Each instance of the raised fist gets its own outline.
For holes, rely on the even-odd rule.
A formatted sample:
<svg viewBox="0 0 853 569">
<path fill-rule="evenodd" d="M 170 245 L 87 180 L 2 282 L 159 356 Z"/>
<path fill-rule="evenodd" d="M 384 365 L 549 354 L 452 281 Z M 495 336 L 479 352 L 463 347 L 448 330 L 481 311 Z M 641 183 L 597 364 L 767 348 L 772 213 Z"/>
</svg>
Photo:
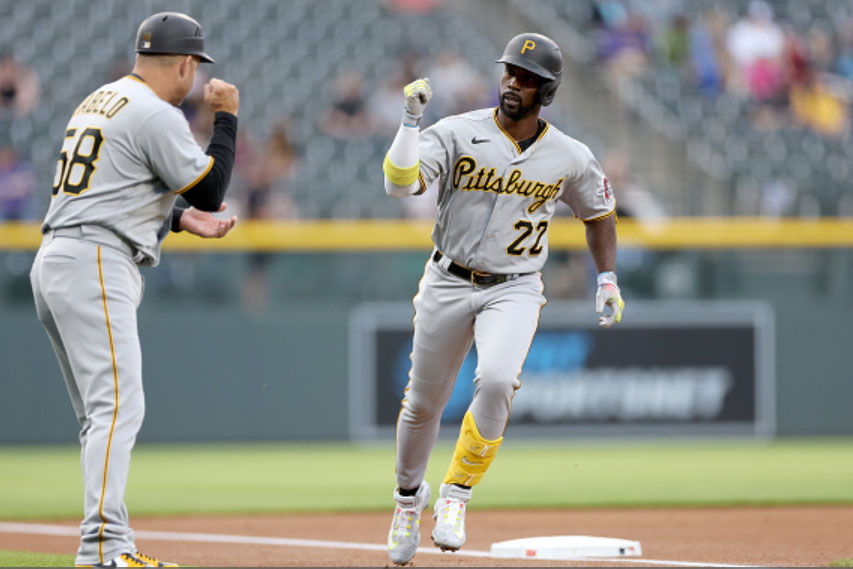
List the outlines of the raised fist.
<svg viewBox="0 0 853 569">
<path fill-rule="evenodd" d="M 204 99 L 213 112 L 222 111 L 237 115 L 239 107 L 239 92 L 236 86 L 216 78 L 212 78 L 204 87 Z"/>
<path fill-rule="evenodd" d="M 403 90 L 405 98 L 404 110 L 406 116 L 417 123 L 423 115 L 423 111 L 432 96 L 432 89 L 428 78 L 421 78 L 405 86 Z"/>
</svg>

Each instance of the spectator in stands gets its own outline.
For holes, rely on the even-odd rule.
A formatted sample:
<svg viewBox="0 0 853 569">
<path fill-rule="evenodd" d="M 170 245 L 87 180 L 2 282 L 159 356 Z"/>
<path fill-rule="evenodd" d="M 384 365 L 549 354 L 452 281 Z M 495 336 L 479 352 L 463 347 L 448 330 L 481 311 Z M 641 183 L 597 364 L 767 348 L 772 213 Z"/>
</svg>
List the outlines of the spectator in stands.
<svg viewBox="0 0 853 569">
<path fill-rule="evenodd" d="M 588 263 L 583 253 L 576 251 L 553 250 L 549 251 L 549 260 L 543 273 L 543 279 L 545 287 L 552 299 L 574 300 L 587 299 L 589 292 Z M 558 211 L 558 215 L 566 212 Z M 558 206 L 561 211 L 563 206 Z"/>
<path fill-rule="evenodd" d="M 26 115 L 34 109 L 39 102 L 40 94 L 40 86 L 38 77 L 33 70 L 19 63 L 11 50 L 0 54 L 0 115 L 6 114 L 18 117 Z"/>
<path fill-rule="evenodd" d="M 782 58 L 785 46 L 785 37 L 780 27 L 774 22 L 772 8 L 762 0 L 752 0 L 749 4 L 747 15 L 736 22 L 729 31 L 727 37 L 727 44 L 728 53 L 736 66 L 738 72 L 735 78 L 738 83 L 732 86 L 739 92 L 748 92 L 757 99 L 766 100 L 774 96 L 780 90 L 782 78 Z"/>
<path fill-rule="evenodd" d="M 360 72 L 352 71 L 339 75 L 335 82 L 335 97 L 331 110 L 319 121 L 319 126 L 323 132 L 333 137 L 341 139 L 351 139 L 367 136 L 373 132 L 375 125 L 372 117 L 368 110 L 366 101 L 363 91 L 363 77 Z"/>
<path fill-rule="evenodd" d="M 620 217 L 630 217 L 645 221 L 657 221 L 667 217 L 662 206 L 642 181 L 631 175 L 628 153 L 618 149 L 611 149 L 602 160 L 602 168 L 607 174 L 608 183 L 618 195 L 616 214 Z"/>
<path fill-rule="evenodd" d="M 679 13 L 671 18 L 661 34 L 659 36 L 657 49 L 660 59 L 665 66 L 678 70 L 684 69 L 688 61 L 689 51 L 689 23 L 687 18 L 683 14 Z"/>
<path fill-rule="evenodd" d="M 696 88 L 703 94 L 709 96 L 715 96 L 723 89 L 725 73 L 724 68 L 725 55 L 721 43 L 721 13 L 715 9 L 704 14 L 690 26 L 688 36 L 688 51 L 689 65 Z"/>
<path fill-rule="evenodd" d="M 20 158 L 13 146 L 2 146 L 0 150 L 0 220 L 6 221 L 27 219 L 34 216 L 31 208 L 36 186 L 36 176 L 30 163 Z"/>
<path fill-rule="evenodd" d="M 429 76 L 425 73 L 417 73 L 420 65 L 420 57 L 414 50 L 404 54 L 397 60 L 397 70 L 389 74 L 388 78 L 370 99 L 370 111 L 376 122 L 377 130 L 389 136 L 393 136 L 399 126 L 399 115 L 400 111 L 399 96 L 404 86 L 423 75 Z"/>
<path fill-rule="evenodd" d="M 786 79 L 788 86 L 804 82 L 806 78 L 806 74 L 811 66 L 808 51 L 802 39 L 792 27 L 788 26 L 785 31 L 786 43 L 785 41 L 784 60 Z"/>
<path fill-rule="evenodd" d="M 599 59 L 606 62 L 608 71 L 615 78 L 636 75 L 647 67 L 651 44 L 650 34 L 646 20 L 641 13 L 628 10 L 623 2 L 616 0 L 602 0 L 594 3 L 594 20 L 600 22 L 601 26 L 597 33 L 596 44 Z"/>
<path fill-rule="evenodd" d="M 434 87 L 434 94 L 431 104 L 427 108 L 430 115 L 426 116 L 427 124 L 439 117 L 464 113 L 484 106 L 490 90 L 485 86 L 483 78 L 455 49 L 447 48 L 442 51 L 436 59 L 434 64 L 427 69 L 426 74 Z"/>
<path fill-rule="evenodd" d="M 791 215 L 795 212 L 795 205 L 796 193 L 788 180 L 776 177 L 768 181 L 761 183 L 760 189 L 761 193 L 760 211 L 759 212 L 761 216 L 770 217 L 779 217 Z"/>
<path fill-rule="evenodd" d="M 838 50 L 833 63 L 833 70 L 841 76 L 849 81 L 853 81 L 853 16 L 849 16 L 839 23 L 837 28 L 838 34 Z"/>
<path fill-rule="evenodd" d="M 213 114 L 208 105 L 204 104 L 204 86 L 210 79 L 207 70 L 203 68 L 199 68 L 196 74 L 194 82 L 187 96 L 181 103 L 179 107 L 183 112 L 190 125 L 191 130 L 198 143 L 201 145 L 206 144 L 212 134 Z"/>
<path fill-rule="evenodd" d="M 296 164 L 296 156 L 289 139 L 286 125 L 282 123 L 275 126 L 265 146 L 247 170 L 243 202 L 244 219 L 257 220 L 291 220 L 299 217 L 298 209 L 287 188 Z M 267 252 L 255 251 L 248 255 L 248 266 L 243 284 L 243 299 L 246 310 L 251 313 L 260 313 L 266 305 L 268 296 L 267 273 L 274 254 Z"/>
<path fill-rule="evenodd" d="M 785 78 L 781 61 L 762 57 L 753 63 L 750 68 L 747 75 L 747 87 L 750 94 L 754 100 L 761 102 L 777 102 L 781 96 L 785 94 Z"/>
<path fill-rule="evenodd" d="M 833 87 L 812 68 L 808 68 L 805 73 L 803 81 L 792 85 L 790 92 L 790 104 L 793 117 L 799 122 L 824 135 L 839 136 L 849 133 L 850 121 L 848 106 L 848 102 L 842 90 Z"/>
<path fill-rule="evenodd" d="M 831 70 L 833 65 L 837 48 L 833 39 L 829 31 L 819 24 L 813 24 L 807 31 L 805 35 L 805 41 L 807 48 L 810 64 L 819 72 L 827 72 Z"/>
<path fill-rule="evenodd" d="M 296 154 L 289 137 L 287 123 L 280 122 L 274 126 L 271 134 L 268 140 L 263 158 L 266 161 L 267 169 L 274 180 L 285 181 L 289 181 L 296 164 Z"/>
<path fill-rule="evenodd" d="M 440 4 L 440 0 L 385 0 L 385 3 L 390 10 L 399 13 L 406 13 L 425 14 L 434 11 Z"/>
</svg>

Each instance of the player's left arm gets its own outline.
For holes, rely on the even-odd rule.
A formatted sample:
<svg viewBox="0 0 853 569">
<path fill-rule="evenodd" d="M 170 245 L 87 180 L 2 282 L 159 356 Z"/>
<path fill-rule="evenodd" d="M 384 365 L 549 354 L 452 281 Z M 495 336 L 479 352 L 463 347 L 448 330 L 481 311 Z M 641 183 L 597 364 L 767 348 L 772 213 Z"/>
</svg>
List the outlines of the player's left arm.
<svg viewBox="0 0 853 569">
<path fill-rule="evenodd" d="M 615 201 L 615 197 L 600 165 L 585 145 L 577 144 L 569 149 L 583 166 L 566 178 L 565 190 L 559 198 L 570 206 L 576 216 L 585 223 L 587 244 L 598 271 L 595 310 L 600 315 L 599 325 L 605 329 L 621 321 L 624 305 L 618 285 L 615 270 L 615 260 L 617 247 Z"/>
<path fill-rule="evenodd" d="M 586 239 L 589 250 L 595 264 L 598 273 L 614 271 L 617 245 L 617 237 L 616 230 L 615 215 L 611 214 L 601 218 L 584 222 L 586 234 Z"/>
<path fill-rule="evenodd" d="M 595 305 L 596 312 L 600 314 L 599 325 L 605 328 L 610 328 L 615 322 L 620 322 L 625 305 L 620 292 L 615 271 L 615 261 L 617 246 L 616 221 L 615 213 L 595 220 L 585 222 L 586 238 L 589 250 L 598 272 Z"/>
</svg>

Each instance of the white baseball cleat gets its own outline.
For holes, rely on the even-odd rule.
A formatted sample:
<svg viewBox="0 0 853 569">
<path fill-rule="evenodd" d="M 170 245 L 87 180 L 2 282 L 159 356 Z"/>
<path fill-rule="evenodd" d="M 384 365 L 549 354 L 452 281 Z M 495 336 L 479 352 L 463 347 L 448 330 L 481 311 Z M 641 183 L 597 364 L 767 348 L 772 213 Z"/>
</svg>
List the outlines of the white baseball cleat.
<svg viewBox="0 0 853 569">
<path fill-rule="evenodd" d="M 137 551 L 132 552 L 126 552 L 118 555 L 105 563 L 89 565 L 81 564 L 74 565 L 77 567 L 166 567 L 178 567 L 174 564 L 165 564 L 154 558 L 141 554 Z"/>
<path fill-rule="evenodd" d="M 421 512 L 428 506 L 431 493 L 428 483 L 424 480 L 414 496 L 403 496 L 399 494 L 399 489 L 395 489 L 394 496 L 396 507 L 389 532 L 387 545 L 389 557 L 394 564 L 403 565 L 409 563 L 414 556 L 420 543 L 420 535 L 419 528 Z"/>
<path fill-rule="evenodd" d="M 455 551 L 461 548 L 466 541 L 465 528 L 465 514 L 472 490 L 453 485 L 442 484 L 440 488 L 440 494 L 434 506 L 434 516 L 436 524 L 431 536 L 435 545 L 444 551 Z"/>
</svg>

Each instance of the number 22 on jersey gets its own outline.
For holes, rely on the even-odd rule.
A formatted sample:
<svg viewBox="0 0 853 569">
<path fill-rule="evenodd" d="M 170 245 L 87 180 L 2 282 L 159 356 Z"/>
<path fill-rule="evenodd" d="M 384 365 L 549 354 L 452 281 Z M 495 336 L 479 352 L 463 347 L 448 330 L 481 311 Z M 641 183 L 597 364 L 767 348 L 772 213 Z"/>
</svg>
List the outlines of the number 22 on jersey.
<svg viewBox="0 0 853 569">
<path fill-rule="evenodd" d="M 543 246 L 539 244 L 548 229 L 548 221 L 540 221 L 535 227 L 536 235 L 535 240 L 529 248 L 522 245 L 534 231 L 534 226 L 532 222 L 525 220 L 519 220 L 513 227 L 522 233 L 505 249 L 509 255 L 518 256 L 524 254 L 525 250 L 528 250 L 529 255 L 534 256 L 538 255 L 542 252 Z"/>
<path fill-rule="evenodd" d="M 66 194 L 77 195 L 89 189 L 91 177 L 95 171 L 100 149 L 104 139 L 100 128 L 90 127 L 84 129 L 70 128 L 66 130 L 65 137 L 58 161 L 56 173 L 52 190 L 52 195 L 57 195 L 60 189 Z"/>
</svg>

